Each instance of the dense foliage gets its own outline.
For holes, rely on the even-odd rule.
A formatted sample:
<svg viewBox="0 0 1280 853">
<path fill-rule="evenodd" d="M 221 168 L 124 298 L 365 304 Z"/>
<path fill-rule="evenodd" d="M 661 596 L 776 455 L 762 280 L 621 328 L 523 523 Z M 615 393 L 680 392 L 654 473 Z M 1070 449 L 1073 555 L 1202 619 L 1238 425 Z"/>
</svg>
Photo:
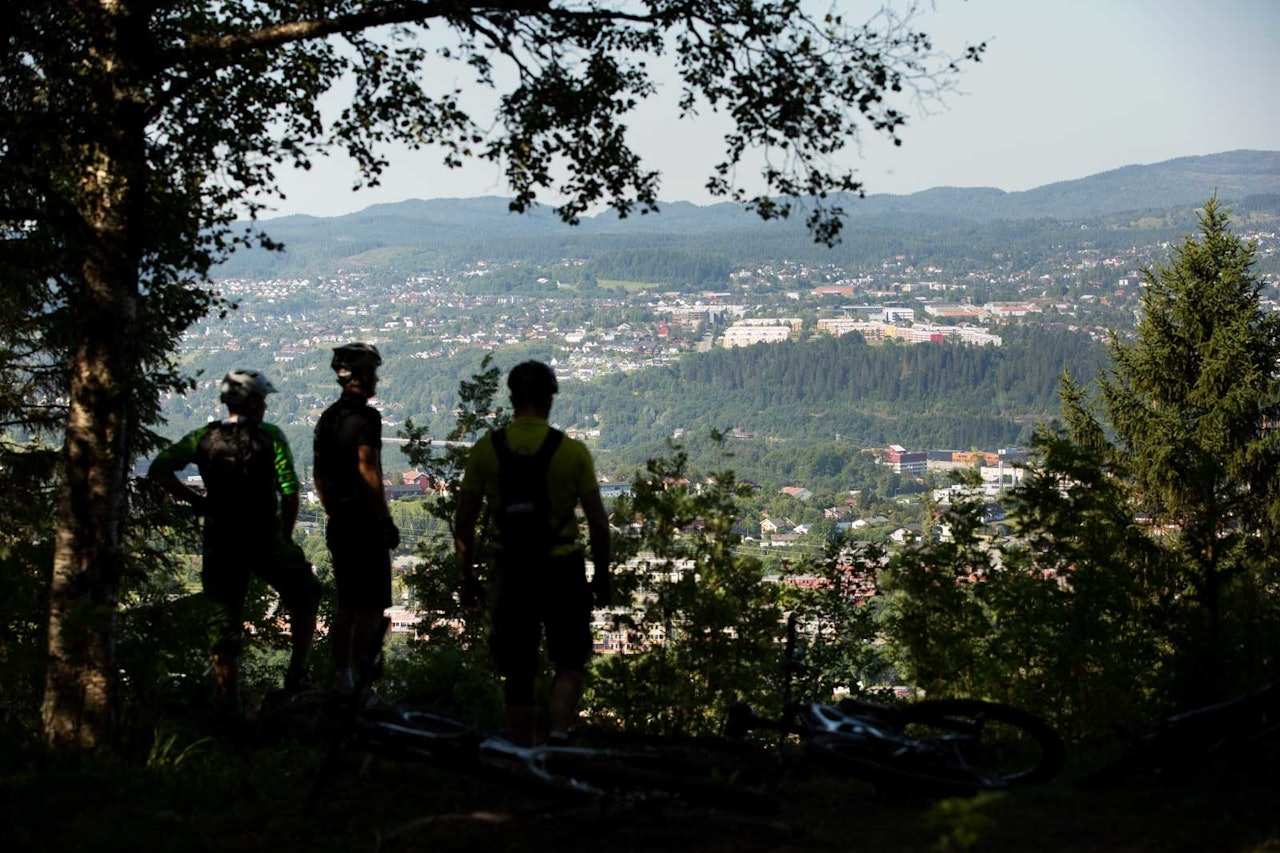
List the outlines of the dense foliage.
<svg viewBox="0 0 1280 853">
<path fill-rule="evenodd" d="M 1252 271 L 1253 248 L 1228 231 L 1224 211 L 1211 200 L 1202 213 L 1200 231 L 1175 249 L 1170 262 L 1149 269 L 1137 337 L 1111 341 L 1112 360 L 1095 395 L 1064 379 L 1063 427 L 1037 431 L 1038 470 L 1009 504 L 1014 540 L 990 540 L 973 506 L 957 505 L 947 515 L 949 539 L 908 551 L 892 566 L 888 580 L 895 597 L 888 636 L 907 674 L 938 689 L 1008 697 L 1056 716 L 1077 733 L 1101 736 L 1140 726 L 1156 709 L 1209 703 L 1275 679 L 1280 668 L 1280 603 L 1274 590 L 1280 555 L 1273 533 L 1280 502 L 1276 433 L 1280 320 L 1258 303 L 1261 282 Z"/>
</svg>

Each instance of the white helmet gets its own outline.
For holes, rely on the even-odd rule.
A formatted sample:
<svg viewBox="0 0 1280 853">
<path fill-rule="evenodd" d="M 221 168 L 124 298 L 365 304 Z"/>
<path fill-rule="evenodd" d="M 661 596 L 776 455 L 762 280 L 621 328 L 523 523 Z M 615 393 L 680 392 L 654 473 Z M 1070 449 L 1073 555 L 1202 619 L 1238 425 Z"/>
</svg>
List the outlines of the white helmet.
<svg viewBox="0 0 1280 853">
<path fill-rule="evenodd" d="M 219 386 L 221 401 L 228 405 L 237 405 L 254 395 L 265 398 L 268 394 L 275 393 L 276 389 L 263 373 L 255 370 L 233 370 L 225 375 Z"/>
</svg>

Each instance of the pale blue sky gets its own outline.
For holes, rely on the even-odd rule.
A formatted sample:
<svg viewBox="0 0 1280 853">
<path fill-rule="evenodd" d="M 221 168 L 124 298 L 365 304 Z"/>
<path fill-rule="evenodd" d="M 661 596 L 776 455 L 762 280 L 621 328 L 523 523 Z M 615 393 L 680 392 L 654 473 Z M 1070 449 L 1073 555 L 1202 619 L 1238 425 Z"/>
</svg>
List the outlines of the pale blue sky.
<svg viewBox="0 0 1280 853">
<path fill-rule="evenodd" d="M 940 0 L 923 10 L 918 21 L 940 49 L 958 54 L 968 42 L 988 41 L 985 61 L 968 69 L 942 107 L 904 106 L 912 118 L 897 149 L 869 136 L 843 159 L 857 169 L 869 193 L 908 193 L 937 186 L 992 186 L 1007 190 L 1021 190 L 1134 164 L 1243 148 L 1280 150 L 1280 0 Z M 379 203 L 406 199 L 509 194 L 495 165 L 479 164 L 460 170 L 445 169 L 434 152 L 394 152 L 382 187 L 351 193 L 354 169 L 344 158 L 331 157 L 307 174 L 285 176 L 282 184 L 289 198 L 275 206 L 276 214 L 338 215 Z M 711 203 L 702 186 L 719 153 L 716 121 L 678 122 L 669 103 L 647 105 L 632 123 L 635 145 L 664 176 L 661 199 Z M 866 18 L 879 5 L 840 0 L 835 3 L 849 20 Z"/>
</svg>

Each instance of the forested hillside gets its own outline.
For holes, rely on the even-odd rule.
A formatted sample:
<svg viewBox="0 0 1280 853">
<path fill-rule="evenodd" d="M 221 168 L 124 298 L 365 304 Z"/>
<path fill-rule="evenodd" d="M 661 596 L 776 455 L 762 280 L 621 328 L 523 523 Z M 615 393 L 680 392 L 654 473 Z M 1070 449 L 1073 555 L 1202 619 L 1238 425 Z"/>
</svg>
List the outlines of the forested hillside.
<svg viewBox="0 0 1280 853">
<path fill-rule="evenodd" d="M 1058 410 L 1058 381 L 1064 369 L 1088 382 L 1106 359 L 1102 345 L 1067 329 L 1010 329 L 1003 347 L 952 345 L 869 345 L 856 335 L 689 354 L 675 366 L 607 377 L 582 388 L 566 388 L 555 417 L 566 424 L 602 426 L 602 446 L 626 456 L 627 446 L 648 446 L 678 431 L 735 430 L 761 443 L 786 442 L 795 451 L 806 445 L 838 439 L 855 447 L 881 447 L 892 442 L 913 448 L 989 449 L 1026 443 L 1035 422 L 1051 419 Z"/>
</svg>

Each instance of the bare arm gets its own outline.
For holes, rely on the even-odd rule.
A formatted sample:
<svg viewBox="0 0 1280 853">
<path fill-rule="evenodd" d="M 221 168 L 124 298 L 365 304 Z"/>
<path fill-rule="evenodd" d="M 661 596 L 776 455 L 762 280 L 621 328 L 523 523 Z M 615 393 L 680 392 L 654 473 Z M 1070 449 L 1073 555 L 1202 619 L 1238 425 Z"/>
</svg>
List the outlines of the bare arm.
<svg viewBox="0 0 1280 853">
<path fill-rule="evenodd" d="M 483 498 L 480 493 L 459 490 L 453 527 L 456 563 L 458 567 L 461 602 L 464 607 L 474 610 L 480 607 L 477 581 L 474 568 L 475 550 L 475 531 Z"/>
<path fill-rule="evenodd" d="M 611 549 L 611 537 L 607 514 L 599 490 L 581 496 L 581 505 L 587 520 L 591 557 L 596 577 L 608 576 L 610 571 Z"/>
<path fill-rule="evenodd" d="M 385 518 L 390 516 L 390 511 L 386 499 L 378 450 L 365 444 L 358 447 L 358 468 L 360 477 L 368 487 L 368 492 L 374 509 L 379 517 Z"/>
<path fill-rule="evenodd" d="M 298 515 L 300 501 L 297 493 L 282 496 L 280 503 L 281 520 L 283 533 L 286 540 L 291 540 L 292 538 Z"/>
<path fill-rule="evenodd" d="M 455 554 L 460 574 L 464 579 L 470 575 L 474 563 L 475 531 L 483 499 L 481 493 L 466 491 L 459 491 L 453 527 L 454 535 Z"/>
<path fill-rule="evenodd" d="M 205 496 L 186 485 L 177 478 L 176 473 L 170 470 L 159 471 L 154 464 L 148 473 L 148 478 L 158 483 L 164 491 L 179 501 L 191 505 L 198 513 L 202 510 L 206 500 Z"/>
</svg>

